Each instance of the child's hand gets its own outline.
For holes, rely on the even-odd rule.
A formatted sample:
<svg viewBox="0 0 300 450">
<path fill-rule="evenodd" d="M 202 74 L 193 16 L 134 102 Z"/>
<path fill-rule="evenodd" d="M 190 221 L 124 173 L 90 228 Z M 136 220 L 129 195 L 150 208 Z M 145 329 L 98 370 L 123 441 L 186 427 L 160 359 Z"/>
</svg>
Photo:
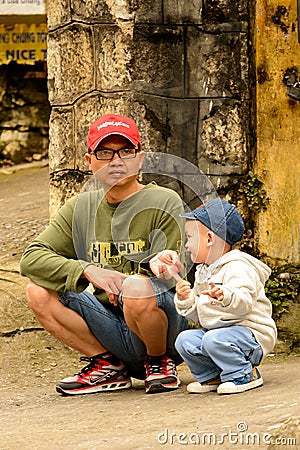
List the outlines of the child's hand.
<svg viewBox="0 0 300 450">
<path fill-rule="evenodd" d="M 181 277 L 177 274 L 184 269 L 184 267 L 180 260 L 179 255 L 175 251 L 171 250 L 164 250 L 158 254 L 150 260 L 150 267 L 153 273 L 160 279 L 164 279 L 169 280 L 174 277 L 175 281 L 180 281 Z"/>
<path fill-rule="evenodd" d="M 212 298 L 216 299 L 216 300 L 221 302 L 224 298 L 224 294 L 222 289 L 221 289 L 219 285 L 215 285 L 215 283 L 213 282 L 208 283 L 210 284 L 211 289 L 205 290 L 207 291 L 202 291 L 202 294 L 207 295 Z M 211 302 L 212 305 L 216 304 L 215 302 Z"/>
<path fill-rule="evenodd" d="M 179 300 L 185 300 L 188 298 L 191 291 L 190 284 L 188 281 L 184 280 L 180 280 L 176 285 L 176 290 L 177 296 Z"/>
</svg>

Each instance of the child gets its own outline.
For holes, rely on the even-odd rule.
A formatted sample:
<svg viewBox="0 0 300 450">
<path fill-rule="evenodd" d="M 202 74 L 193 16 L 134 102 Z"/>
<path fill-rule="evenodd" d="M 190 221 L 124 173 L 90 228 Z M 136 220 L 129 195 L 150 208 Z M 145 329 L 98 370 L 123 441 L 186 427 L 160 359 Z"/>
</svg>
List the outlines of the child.
<svg viewBox="0 0 300 450">
<path fill-rule="evenodd" d="M 215 391 L 219 394 L 239 393 L 263 385 L 263 380 L 257 367 L 265 356 L 274 348 L 277 334 L 275 323 L 271 317 L 272 307 L 265 294 L 264 285 L 271 272 L 268 266 L 252 256 L 238 250 L 232 250 L 232 245 L 241 240 L 244 232 L 244 223 L 235 206 L 223 200 L 214 199 L 193 211 L 180 215 L 187 219 L 185 226 L 187 239 L 186 248 L 191 255 L 192 262 L 199 264 L 196 269 L 194 285 L 192 289 L 189 282 L 181 279 L 176 285 L 175 303 L 178 313 L 201 324 L 202 329 L 192 329 L 181 332 L 176 339 L 175 346 L 197 380 L 187 386 L 188 392 L 197 393 Z"/>
</svg>

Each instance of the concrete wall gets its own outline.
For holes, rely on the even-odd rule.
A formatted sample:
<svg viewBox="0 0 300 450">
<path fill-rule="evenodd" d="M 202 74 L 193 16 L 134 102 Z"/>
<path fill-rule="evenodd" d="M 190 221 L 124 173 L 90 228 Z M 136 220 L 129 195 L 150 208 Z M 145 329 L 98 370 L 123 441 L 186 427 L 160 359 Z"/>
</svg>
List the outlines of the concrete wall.
<svg viewBox="0 0 300 450">
<path fill-rule="evenodd" d="M 261 173 L 270 202 L 266 211 L 259 214 L 258 219 L 257 239 L 260 251 L 276 261 L 281 262 L 300 262 L 299 229 L 300 217 L 300 101 L 293 100 L 286 95 L 291 82 L 300 81 L 300 48 L 297 18 L 297 0 L 285 0 L 279 3 L 274 0 L 265 1 L 259 0 L 256 3 L 257 12 L 256 41 L 257 88 L 256 104 L 257 110 L 257 156 L 256 160 L 257 170 Z"/>
</svg>

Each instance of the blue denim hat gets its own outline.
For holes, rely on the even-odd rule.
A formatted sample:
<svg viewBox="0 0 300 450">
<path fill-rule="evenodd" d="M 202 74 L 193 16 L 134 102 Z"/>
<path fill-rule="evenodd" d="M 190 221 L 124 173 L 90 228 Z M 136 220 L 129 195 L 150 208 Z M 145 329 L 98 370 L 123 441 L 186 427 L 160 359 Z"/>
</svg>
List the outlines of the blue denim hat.
<svg viewBox="0 0 300 450">
<path fill-rule="evenodd" d="M 198 220 L 217 235 L 227 242 L 231 245 L 241 240 L 245 231 L 244 221 L 234 205 L 227 202 L 228 201 L 217 199 L 213 199 L 192 211 L 179 215 L 182 217 L 191 220 Z"/>
</svg>

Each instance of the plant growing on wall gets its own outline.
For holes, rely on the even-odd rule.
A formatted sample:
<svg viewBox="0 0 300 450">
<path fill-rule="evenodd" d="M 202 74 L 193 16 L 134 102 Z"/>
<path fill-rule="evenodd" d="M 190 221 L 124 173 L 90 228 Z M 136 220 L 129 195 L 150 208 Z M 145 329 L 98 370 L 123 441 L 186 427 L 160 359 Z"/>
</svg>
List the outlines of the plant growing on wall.
<svg viewBox="0 0 300 450">
<path fill-rule="evenodd" d="M 299 302 L 299 298 L 300 274 L 298 269 L 291 266 L 273 266 L 271 275 L 265 286 L 265 290 L 266 294 L 273 306 L 273 317 L 276 321 L 280 318 L 282 314 L 288 312 L 290 307 L 293 302 Z"/>
<path fill-rule="evenodd" d="M 254 231 L 255 229 L 256 217 L 258 213 L 266 210 L 270 201 L 270 200 L 264 187 L 263 179 L 256 173 L 250 171 L 240 179 L 239 186 L 234 196 L 239 198 L 246 207 L 245 216 L 245 224 L 246 228 L 244 238 L 241 247 L 244 251 L 253 255 L 259 257 L 259 250 L 255 246 Z"/>
<path fill-rule="evenodd" d="M 257 213 L 261 211 L 265 211 L 270 200 L 264 187 L 264 183 L 262 179 L 257 173 L 249 172 L 245 178 L 243 185 L 242 190 L 246 198 L 248 206 L 251 214 L 251 212 Z"/>
</svg>

